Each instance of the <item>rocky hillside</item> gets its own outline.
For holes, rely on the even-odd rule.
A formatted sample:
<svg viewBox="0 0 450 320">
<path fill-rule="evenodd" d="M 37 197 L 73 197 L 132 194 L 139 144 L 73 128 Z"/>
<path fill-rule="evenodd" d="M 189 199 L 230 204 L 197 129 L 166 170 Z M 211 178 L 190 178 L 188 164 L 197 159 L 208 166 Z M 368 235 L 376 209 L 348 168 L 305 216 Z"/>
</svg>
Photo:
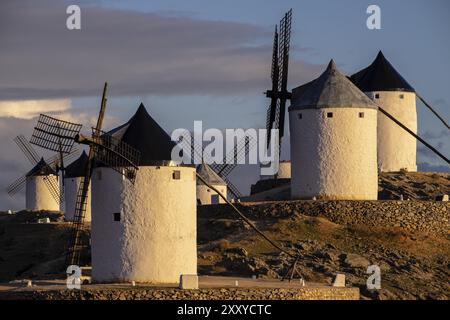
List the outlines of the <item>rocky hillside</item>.
<svg viewBox="0 0 450 320">
<path fill-rule="evenodd" d="M 399 173 L 384 173 L 379 176 L 379 199 L 399 199 L 402 194 L 404 199 L 434 200 L 437 196 L 444 195 L 450 195 L 450 174 L 446 173 L 409 172 L 401 172 Z"/>
<path fill-rule="evenodd" d="M 401 209 L 397 215 L 394 210 L 387 219 L 395 219 L 405 213 L 409 217 L 406 223 L 387 222 L 375 209 L 379 205 L 374 202 L 360 203 L 361 207 L 354 206 L 349 202 L 285 202 L 261 204 L 243 204 L 239 206 L 256 225 L 285 249 L 299 257 L 298 270 L 307 282 L 331 283 L 337 272 L 346 274 L 348 285 L 359 287 L 364 299 L 449 299 L 450 286 L 448 280 L 450 276 L 450 240 L 446 232 L 430 232 L 436 229 L 427 229 L 426 225 L 433 225 L 433 220 L 445 218 L 440 224 L 448 224 L 449 205 L 429 202 L 418 203 L 417 214 Z M 198 215 L 198 239 L 199 275 L 228 275 L 279 279 L 285 274 L 292 262 L 292 258 L 274 248 L 258 236 L 225 205 L 199 206 Z M 0 214 L 0 282 L 18 279 L 48 279 L 64 277 L 64 252 L 67 241 L 68 224 L 63 222 L 60 214 L 21 212 L 14 215 Z M 381 291 L 366 290 L 366 269 L 369 264 L 377 264 L 381 269 Z M 343 217 L 343 213 L 354 209 L 360 213 L 361 218 Z M 51 224 L 36 224 L 38 217 L 51 217 Z M 403 203 L 413 207 L 414 201 L 394 201 L 392 205 L 400 207 Z M 413 228 L 416 220 L 423 220 L 424 227 L 420 230 Z M 421 213 L 434 212 L 432 220 L 422 219 Z M 384 211 L 389 202 L 383 202 L 381 206 Z"/>
<path fill-rule="evenodd" d="M 34 278 L 44 279 L 64 276 L 65 270 L 65 249 L 69 239 L 68 236 L 69 224 L 63 221 L 63 217 L 60 213 L 34 212 L 22 211 L 11 215 L 4 213 L 0 213 L 0 282 L 10 281 L 15 279 Z M 49 218 L 52 223 L 46 224 L 40 224 L 36 222 L 41 218 Z M 88 238 L 89 231 L 85 230 L 83 234 L 84 239 Z M 84 254 L 89 256 L 89 250 Z"/>
<path fill-rule="evenodd" d="M 321 216 L 310 216 L 293 211 L 272 208 L 270 213 L 262 214 L 251 206 L 240 206 L 266 234 L 277 241 L 287 250 L 299 256 L 298 268 L 306 281 L 331 283 L 337 272 L 346 274 L 348 284 L 359 287 L 363 298 L 368 299 L 449 299 L 450 286 L 448 280 L 450 276 L 450 240 L 447 235 L 433 235 L 425 232 L 409 231 L 403 227 L 380 223 L 377 227 L 363 224 L 337 224 Z M 276 250 L 246 226 L 242 221 L 236 220 L 234 214 L 223 206 L 214 208 L 203 206 L 199 213 L 199 272 L 206 274 L 257 276 L 267 278 L 279 278 L 285 275 L 292 261 L 287 255 Z M 381 269 L 382 290 L 377 291 L 366 290 L 366 267 L 376 263 Z"/>
</svg>

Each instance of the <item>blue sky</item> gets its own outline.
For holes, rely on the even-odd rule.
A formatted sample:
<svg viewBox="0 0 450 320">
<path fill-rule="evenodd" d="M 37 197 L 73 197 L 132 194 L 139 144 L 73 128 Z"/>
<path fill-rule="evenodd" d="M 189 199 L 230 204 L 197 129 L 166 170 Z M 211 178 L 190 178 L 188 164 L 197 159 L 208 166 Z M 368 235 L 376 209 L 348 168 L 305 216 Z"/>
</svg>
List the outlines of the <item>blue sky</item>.
<svg viewBox="0 0 450 320">
<path fill-rule="evenodd" d="M 160 12 L 167 15 L 184 15 L 198 19 L 241 22 L 253 24 L 268 28 L 272 27 L 289 8 L 294 8 L 294 17 L 292 41 L 293 47 L 293 56 L 313 64 L 325 64 L 333 57 L 343 71 L 351 73 L 368 65 L 373 59 L 378 50 L 382 50 L 388 58 L 413 87 L 436 106 L 440 113 L 450 119 L 450 99 L 448 78 L 450 71 L 450 41 L 448 41 L 450 5 L 447 1 L 356 1 L 352 0 L 336 1 L 289 1 L 259 1 L 255 0 L 239 1 L 208 1 L 198 0 L 190 1 L 171 0 L 146 2 L 138 1 L 102 1 L 104 6 L 147 12 Z M 211 97 L 182 97 L 195 103 L 194 110 L 180 110 L 187 113 L 180 119 L 167 120 L 170 127 L 179 127 L 180 121 L 193 114 L 203 114 L 204 105 L 216 105 L 217 121 L 207 118 L 206 122 L 212 126 L 217 126 L 233 124 L 239 126 L 253 126 L 252 122 L 262 123 L 263 118 L 250 120 L 266 102 L 263 96 L 258 96 L 254 91 L 239 99 L 222 97 L 211 102 Z M 423 133 L 430 132 L 439 133 L 442 127 L 418 102 L 419 122 L 419 132 Z M 382 18 L 382 29 L 374 31 L 366 29 L 367 7 L 371 4 L 380 5 Z M 146 99 L 148 103 L 177 105 L 179 98 L 151 97 Z M 450 151 L 450 145 L 445 143 L 445 151 Z M 291 82 L 289 86 L 294 87 L 300 84 Z M 245 117 L 238 116 L 245 110 Z M 164 117 L 162 110 L 160 116 Z"/>
<path fill-rule="evenodd" d="M 294 8 L 294 19 L 292 41 L 294 50 L 293 56 L 314 64 L 325 64 L 333 57 L 343 71 L 351 73 L 368 65 L 376 55 L 377 51 L 381 49 L 403 76 L 424 96 L 439 103 L 435 105 L 444 115 L 449 113 L 448 76 L 450 72 L 450 44 L 448 33 L 450 29 L 450 4 L 446 1 L 356 1 L 352 0 L 336 1 L 296 1 L 285 0 L 280 1 L 234 0 L 222 1 L 192 0 L 188 1 L 171 0 L 167 1 L 102 1 L 102 6 L 147 12 L 158 12 L 168 15 L 184 15 L 198 19 L 243 22 L 270 28 L 277 22 L 287 9 Z M 371 31 L 366 28 L 365 23 L 367 18 L 366 9 L 371 4 L 380 5 L 382 16 L 382 30 Z M 433 129 L 435 121 L 429 119 L 419 106 L 422 124 L 421 130 Z M 264 99 L 258 99 L 257 93 L 249 92 L 254 98 L 250 101 L 243 97 L 242 104 L 251 104 L 250 108 L 256 111 L 256 104 L 264 103 Z M 231 103 L 235 105 L 235 100 L 221 98 L 217 109 L 220 110 Z M 193 97 L 196 105 L 210 103 L 209 98 Z M 231 112 L 239 108 L 228 107 Z M 299 85 L 291 82 L 290 87 Z"/>
<path fill-rule="evenodd" d="M 0 147 L 11 152 L 0 155 L 2 188 L 28 168 L 11 139 L 19 133 L 30 134 L 36 118 L 17 109 L 11 117 L 11 102 L 32 100 L 40 102 L 34 113 L 44 112 L 86 123 L 95 118 L 104 80 L 110 82 L 107 125 L 111 127 L 126 121 L 142 100 L 154 117 L 168 132 L 179 127 L 192 128 L 194 120 L 204 120 L 204 127 L 235 128 L 263 127 L 268 102 L 263 93 L 271 85 L 269 80 L 273 28 L 287 10 L 293 7 L 293 27 L 289 87 L 293 88 L 318 76 L 332 57 L 343 72 L 350 74 L 370 64 L 380 49 L 405 79 L 449 121 L 450 117 L 450 94 L 448 77 L 450 73 L 450 44 L 448 33 L 450 29 L 450 2 L 443 0 L 421 1 L 366 1 L 362 0 L 320 1 L 193 0 L 110 1 L 53 1 L 6 1 L 0 3 L 0 123 Z M 419 132 L 446 155 L 450 155 L 449 132 L 418 102 Z M 82 31 L 65 30 L 65 9 L 68 4 L 79 4 L 81 8 Z M 381 30 L 366 29 L 367 6 L 375 3 L 381 7 Z M 246 178 L 234 181 L 246 193 L 251 183 L 257 180 L 257 169 L 243 168 L 234 175 Z M 418 162 L 427 164 L 427 168 L 445 170 L 444 163 L 419 148 Z M 14 207 L 17 203 L 0 194 L 0 202 Z M 49 109 L 52 100 L 61 105 Z M 282 158 L 289 157 L 286 145 Z"/>
</svg>

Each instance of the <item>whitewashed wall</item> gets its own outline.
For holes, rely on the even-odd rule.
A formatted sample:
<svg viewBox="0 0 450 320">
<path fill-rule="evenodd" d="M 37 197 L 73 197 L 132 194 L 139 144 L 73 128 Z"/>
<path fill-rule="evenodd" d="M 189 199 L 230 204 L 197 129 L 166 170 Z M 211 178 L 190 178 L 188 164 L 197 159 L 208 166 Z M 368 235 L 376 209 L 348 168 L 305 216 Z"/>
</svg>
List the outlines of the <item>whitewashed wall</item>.
<svg viewBox="0 0 450 320">
<path fill-rule="evenodd" d="M 290 179 L 291 177 L 291 161 L 286 161 L 288 160 L 279 162 L 279 169 L 277 174 L 277 178 L 282 179 Z M 260 180 L 264 180 L 273 179 L 276 177 L 272 175 L 260 175 Z"/>
<path fill-rule="evenodd" d="M 324 109 L 290 110 L 291 167 L 292 171 L 291 189 L 293 199 L 310 199 L 314 197 L 326 199 L 371 200 L 377 199 L 378 187 L 377 160 L 377 129 L 377 110 L 373 109 L 345 108 L 328 108 Z M 328 112 L 334 113 L 332 118 L 326 118 Z M 359 117 L 360 112 L 364 112 L 364 118 Z M 298 113 L 302 113 L 302 119 L 298 118 Z"/>
<path fill-rule="evenodd" d="M 26 209 L 32 211 L 46 210 L 51 211 L 59 211 L 60 209 L 59 204 L 55 200 L 45 180 L 47 180 L 55 185 L 59 192 L 59 184 L 58 177 L 54 175 L 48 176 L 31 176 L 26 178 Z"/>
<path fill-rule="evenodd" d="M 214 195 L 218 195 L 216 194 L 218 193 L 211 189 L 207 186 L 203 184 L 199 184 L 196 188 L 197 198 L 201 203 L 203 205 L 208 205 L 212 203 L 211 200 L 211 196 Z M 211 185 L 214 187 L 218 189 L 223 195 L 227 196 L 227 186 L 225 185 Z M 225 203 L 225 199 L 224 201 L 219 195 L 219 203 Z"/>
<path fill-rule="evenodd" d="M 279 169 L 278 173 L 277 178 L 282 179 L 287 179 L 291 178 L 291 162 L 289 161 L 283 161 L 279 163 Z"/>
<path fill-rule="evenodd" d="M 64 216 L 66 221 L 73 221 L 74 216 L 75 212 L 77 197 L 78 190 L 81 183 L 82 177 L 74 177 L 72 178 L 65 178 L 65 184 L 64 188 L 65 190 L 64 194 L 65 200 L 65 205 Z M 91 185 L 89 189 L 84 220 L 86 222 L 91 222 Z"/>
<path fill-rule="evenodd" d="M 378 112 L 378 166 L 382 172 L 397 172 L 403 169 L 412 172 L 417 171 L 416 156 L 417 140 L 380 112 Z M 370 92 L 366 94 L 377 104 L 397 119 L 412 131 L 417 134 L 417 122 L 416 99 L 415 93 L 407 92 L 386 91 L 384 92 Z M 377 93 L 380 98 L 374 98 Z M 403 94 L 403 98 L 399 97 Z"/>
<path fill-rule="evenodd" d="M 195 168 L 181 167 L 140 167 L 134 186 L 122 176 L 109 168 L 96 168 L 92 180 L 92 229 L 91 233 L 92 255 L 92 280 L 99 282 L 122 282 L 131 281 L 151 283 L 178 283 L 181 274 L 197 274 L 196 223 L 196 185 Z M 181 180 L 173 180 L 173 172 L 178 170 L 181 174 Z M 114 221 L 113 215 L 116 211 L 121 213 L 121 221 Z"/>
</svg>

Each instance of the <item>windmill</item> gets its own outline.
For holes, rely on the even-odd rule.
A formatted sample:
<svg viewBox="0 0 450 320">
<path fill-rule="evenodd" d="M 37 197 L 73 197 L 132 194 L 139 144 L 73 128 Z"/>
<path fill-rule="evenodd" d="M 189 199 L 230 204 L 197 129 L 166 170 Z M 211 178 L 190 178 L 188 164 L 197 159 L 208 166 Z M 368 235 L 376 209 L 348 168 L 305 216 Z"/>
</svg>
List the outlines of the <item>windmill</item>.
<svg viewBox="0 0 450 320">
<path fill-rule="evenodd" d="M 66 166 L 64 174 L 64 198 L 65 202 L 64 211 L 64 219 L 67 221 L 72 221 L 74 217 L 78 190 L 79 186 L 84 175 L 84 171 L 88 161 L 88 157 L 84 149 L 80 156 L 75 160 Z M 86 209 L 85 216 L 85 222 L 91 222 L 91 197 L 89 192 Z"/>
<path fill-rule="evenodd" d="M 53 169 L 57 175 L 60 171 L 62 174 L 62 180 L 64 180 L 64 161 L 70 160 L 76 153 L 77 149 L 75 148 L 66 154 L 60 152 L 57 154 L 44 160 L 22 134 L 14 138 L 14 141 L 30 163 L 30 164 L 34 166 L 38 165 L 41 159 Z M 60 189 L 58 181 L 50 179 L 44 179 L 43 181 L 55 203 L 58 207 L 65 200 L 63 195 L 64 188 Z M 27 175 L 25 174 L 20 177 L 10 184 L 7 189 L 7 193 L 11 196 L 14 196 L 22 190 L 26 186 Z"/>
<path fill-rule="evenodd" d="M 194 139 L 188 134 L 182 136 L 178 142 L 183 150 L 191 150 L 191 154 L 189 156 L 193 159 L 201 159 L 206 162 L 215 173 L 227 183 L 227 197 L 230 199 L 239 199 L 242 195 L 238 188 L 230 181 L 229 175 L 237 166 L 240 159 L 245 158 L 252 148 L 253 149 L 257 143 L 252 137 L 248 136 L 239 141 L 229 153 L 225 155 L 221 162 L 222 163 L 216 163 L 209 159 L 205 159 L 203 151 L 200 147 L 196 147 L 196 145 L 192 140 Z"/>
<path fill-rule="evenodd" d="M 228 189 L 227 193 L 228 193 L 230 198 L 239 199 L 242 195 L 236 186 L 230 181 L 229 176 L 232 171 L 236 168 L 238 164 L 238 160 L 244 157 L 245 158 L 250 151 L 256 145 L 256 141 L 250 137 L 245 137 L 237 144 L 229 154 L 225 155 L 221 163 L 212 163 L 211 168 L 227 183 Z M 230 163 L 229 159 L 233 159 L 232 163 Z"/>
<path fill-rule="evenodd" d="M 291 98 L 291 93 L 287 91 L 287 84 L 289 57 L 290 40 L 292 19 L 292 8 L 285 15 L 280 24 L 280 34 L 278 34 L 278 28 L 275 29 L 272 66 L 272 89 L 266 92 L 266 96 L 272 99 L 267 112 L 267 118 L 266 127 L 268 134 L 267 147 L 269 147 L 271 129 L 279 129 L 279 145 L 284 134 L 284 124 L 286 104 L 287 100 Z M 204 159 L 202 150 L 195 148 L 195 144 L 190 137 L 184 136 L 178 141 L 184 146 L 188 145 L 187 149 L 191 149 L 191 160 L 196 155 L 201 159 L 206 161 L 214 171 L 217 174 L 227 183 L 227 194 L 228 198 L 239 199 L 242 195 L 236 186 L 229 180 L 229 175 L 237 166 L 238 159 L 246 157 L 250 150 L 256 146 L 257 142 L 248 136 L 238 142 L 230 153 L 225 155 L 221 163 L 213 163 L 208 159 Z M 235 161 L 228 161 L 231 159 Z"/>
<path fill-rule="evenodd" d="M 81 144 L 89 146 L 88 159 L 88 163 L 85 169 L 85 173 L 78 190 L 75 208 L 75 215 L 72 224 L 70 239 L 66 260 L 69 265 L 78 265 L 80 262 L 80 257 L 83 246 L 81 236 L 86 208 L 89 186 L 93 170 L 96 164 L 99 163 L 109 167 L 123 175 L 129 182 L 134 183 L 140 155 L 138 151 L 126 144 L 115 139 L 109 135 L 106 135 L 102 130 L 103 121 L 106 107 L 106 101 L 107 83 L 105 83 L 102 96 L 101 105 L 96 125 L 92 130 L 91 135 L 87 136 L 80 133 L 82 125 L 61 120 L 41 114 L 33 133 L 31 143 L 46 149 L 60 152 L 62 154 L 67 154 L 71 153 L 75 142 Z"/>
<path fill-rule="evenodd" d="M 288 76 L 289 58 L 290 42 L 292 19 L 292 9 L 290 9 L 284 16 L 280 22 L 279 29 L 275 26 L 272 61 L 271 75 L 272 83 L 272 88 L 265 93 L 266 97 L 270 99 L 270 104 L 267 110 L 266 123 L 266 127 L 268 136 L 267 143 L 267 148 L 269 148 L 271 136 L 271 129 L 279 129 L 279 139 L 278 152 L 281 153 L 281 144 L 285 128 L 285 116 L 287 100 L 290 100 L 292 94 L 287 89 Z"/>
</svg>

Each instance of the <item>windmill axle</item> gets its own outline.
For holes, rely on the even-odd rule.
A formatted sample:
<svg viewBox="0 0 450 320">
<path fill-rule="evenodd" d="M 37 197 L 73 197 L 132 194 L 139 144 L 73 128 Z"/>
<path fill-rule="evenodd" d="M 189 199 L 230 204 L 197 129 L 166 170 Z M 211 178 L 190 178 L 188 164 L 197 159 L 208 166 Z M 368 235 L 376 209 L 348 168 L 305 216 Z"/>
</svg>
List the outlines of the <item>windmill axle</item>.
<svg viewBox="0 0 450 320">
<path fill-rule="evenodd" d="M 267 98 L 274 98 L 285 99 L 290 100 L 292 96 L 292 93 L 287 91 L 279 92 L 280 91 L 267 90 L 265 93 Z"/>
</svg>

